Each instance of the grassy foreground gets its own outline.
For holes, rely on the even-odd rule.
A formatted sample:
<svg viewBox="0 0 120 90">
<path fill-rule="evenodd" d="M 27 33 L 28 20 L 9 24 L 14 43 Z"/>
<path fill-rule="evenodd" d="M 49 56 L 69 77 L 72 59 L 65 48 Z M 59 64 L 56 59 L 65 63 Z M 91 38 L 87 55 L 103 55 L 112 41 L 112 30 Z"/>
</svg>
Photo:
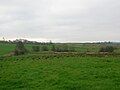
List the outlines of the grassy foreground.
<svg viewBox="0 0 120 90">
<path fill-rule="evenodd" d="M 0 63 L 0 90 L 120 90 L 120 58 L 119 56 L 113 57 L 115 56 L 103 57 L 93 57 L 89 56 L 83 57 L 74 57 L 70 56 L 68 57 L 64 56 L 60 57 L 56 56 L 52 57 L 36 56 L 30 56 L 32 57 L 26 56 L 18 56 L 20 57 L 15 57 L 1 58 Z"/>
</svg>

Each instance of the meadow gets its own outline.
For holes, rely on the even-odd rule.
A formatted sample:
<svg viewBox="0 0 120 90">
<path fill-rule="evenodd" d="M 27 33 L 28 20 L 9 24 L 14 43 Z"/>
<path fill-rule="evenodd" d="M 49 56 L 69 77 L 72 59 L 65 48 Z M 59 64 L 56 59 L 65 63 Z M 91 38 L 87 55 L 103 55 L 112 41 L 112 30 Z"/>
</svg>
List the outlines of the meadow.
<svg viewBox="0 0 120 90">
<path fill-rule="evenodd" d="M 66 53 L 60 52 L 46 52 L 30 53 L 25 55 L 15 56 L 3 56 L 6 54 L 14 50 L 15 46 L 14 44 L 7 44 L 5 45 L 1 45 L 0 50 L 2 50 L 0 53 L 1 54 L 0 59 L 0 90 L 120 90 L 120 54 L 105 54 L 101 55 L 97 53 L 95 54 L 90 55 L 82 53 L 81 52 L 96 52 L 98 51 L 100 46 L 98 45 L 87 45 L 89 44 L 83 45 L 79 44 L 75 44 L 76 50 L 80 52 L 71 52 Z M 25 45 L 27 49 L 31 50 L 32 46 L 33 45 L 27 44 L 29 45 Z M 114 52 L 119 52 L 119 46 L 118 49 Z"/>
<path fill-rule="evenodd" d="M 107 57 L 107 56 L 102 57 L 90 56 L 81 56 L 83 57 L 76 55 L 78 56 L 64 55 L 55 55 L 51 54 L 53 55 L 28 55 L 23 56 L 11 57 L 1 58 L 0 65 L 0 89 L 3 90 L 90 90 L 119 90 L 120 88 L 120 60 L 119 56 L 111 56 Z"/>
</svg>

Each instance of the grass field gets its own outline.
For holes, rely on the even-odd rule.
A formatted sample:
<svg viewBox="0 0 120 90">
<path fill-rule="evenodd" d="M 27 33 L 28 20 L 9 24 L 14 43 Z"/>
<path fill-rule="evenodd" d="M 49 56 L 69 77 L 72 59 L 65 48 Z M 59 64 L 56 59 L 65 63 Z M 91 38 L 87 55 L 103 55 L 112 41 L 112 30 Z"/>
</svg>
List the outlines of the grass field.
<svg viewBox="0 0 120 90">
<path fill-rule="evenodd" d="M 14 50 L 15 46 L 14 44 L 10 44 L 0 43 L 0 55 L 4 55 L 8 53 L 9 53 Z"/>
<path fill-rule="evenodd" d="M 96 44 L 67 44 L 73 46 L 74 46 L 76 50 L 76 52 L 66 53 L 67 52 L 62 53 L 58 52 L 36 52 L 38 53 L 32 52 L 32 48 L 33 44 L 26 44 L 25 47 L 30 51 L 28 54 L 17 56 L 13 56 L 7 57 L 9 56 L 3 56 L 9 53 L 15 49 L 15 44 L 10 44 L 0 43 L 0 90 L 120 90 L 120 45 L 113 45 L 118 48 L 111 54 L 103 54 L 97 53 L 102 45 Z M 83 52 L 90 52 L 90 53 L 94 52 L 94 54 L 89 54 Z M 48 45 L 49 49 L 52 46 Z"/>
<path fill-rule="evenodd" d="M 84 57 L 76 56 L 72 56 L 48 55 L 25 55 L 27 56 L 9 57 L 1 58 L 0 63 L 0 90 L 120 90 L 120 56 L 98 57 L 93 56 L 95 57 L 88 56 Z"/>
</svg>

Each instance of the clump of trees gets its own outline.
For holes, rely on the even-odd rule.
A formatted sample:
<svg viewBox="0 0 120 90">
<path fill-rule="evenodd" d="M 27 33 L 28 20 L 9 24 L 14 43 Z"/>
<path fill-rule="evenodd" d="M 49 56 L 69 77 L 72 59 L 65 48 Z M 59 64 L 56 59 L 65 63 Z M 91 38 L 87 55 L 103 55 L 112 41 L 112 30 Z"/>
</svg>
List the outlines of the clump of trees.
<svg viewBox="0 0 120 90">
<path fill-rule="evenodd" d="M 35 52 L 39 52 L 40 51 L 40 47 L 38 46 L 32 46 L 32 50 Z"/>
<path fill-rule="evenodd" d="M 44 51 L 48 51 L 59 52 L 74 52 L 75 50 L 75 48 L 66 44 L 57 45 L 53 44 L 51 46 L 49 45 L 42 45 L 38 46 L 40 45 L 32 46 L 32 51 L 37 52 L 42 51 L 40 52 Z"/>
<path fill-rule="evenodd" d="M 53 45 L 51 50 L 55 52 L 74 52 L 75 50 L 75 48 L 71 46 L 68 46 L 67 44 L 64 44 L 60 45 Z"/>
<path fill-rule="evenodd" d="M 14 55 L 22 55 L 28 52 L 28 51 L 25 47 L 23 42 L 22 41 L 18 41 L 17 43 L 16 41 L 16 47 L 14 53 Z"/>
<path fill-rule="evenodd" d="M 68 46 L 64 44 L 65 45 L 58 45 L 55 47 L 55 51 L 58 52 L 68 52 Z"/>
<path fill-rule="evenodd" d="M 55 45 L 52 45 L 51 51 L 56 51 Z"/>
<path fill-rule="evenodd" d="M 104 46 L 106 47 L 101 47 L 99 51 L 100 52 L 107 52 L 111 53 L 114 52 L 115 48 L 112 46 Z"/>
<path fill-rule="evenodd" d="M 38 45 L 36 46 L 32 46 L 32 51 L 36 52 L 43 51 L 49 51 L 49 49 L 47 45 L 43 45 L 39 46 Z"/>
<path fill-rule="evenodd" d="M 44 45 L 42 46 L 41 47 L 41 51 L 49 51 L 49 50 L 48 46 Z"/>
</svg>

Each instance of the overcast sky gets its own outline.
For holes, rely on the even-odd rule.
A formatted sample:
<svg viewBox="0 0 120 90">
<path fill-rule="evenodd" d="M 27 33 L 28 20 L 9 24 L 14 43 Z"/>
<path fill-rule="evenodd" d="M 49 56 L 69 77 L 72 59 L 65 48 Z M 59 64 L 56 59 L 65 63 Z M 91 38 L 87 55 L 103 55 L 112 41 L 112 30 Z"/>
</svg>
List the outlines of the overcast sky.
<svg viewBox="0 0 120 90">
<path fill-rule="evenodd" d="M 31 40 L 47 41 L 51 40 L 55 42 L 73 42 L 94 41 L 120 41 L 120 0 L 0 0 L 0 38 L 1 40 L 3 36 L 7 39 L 24 38 Z"/>
</svg>

